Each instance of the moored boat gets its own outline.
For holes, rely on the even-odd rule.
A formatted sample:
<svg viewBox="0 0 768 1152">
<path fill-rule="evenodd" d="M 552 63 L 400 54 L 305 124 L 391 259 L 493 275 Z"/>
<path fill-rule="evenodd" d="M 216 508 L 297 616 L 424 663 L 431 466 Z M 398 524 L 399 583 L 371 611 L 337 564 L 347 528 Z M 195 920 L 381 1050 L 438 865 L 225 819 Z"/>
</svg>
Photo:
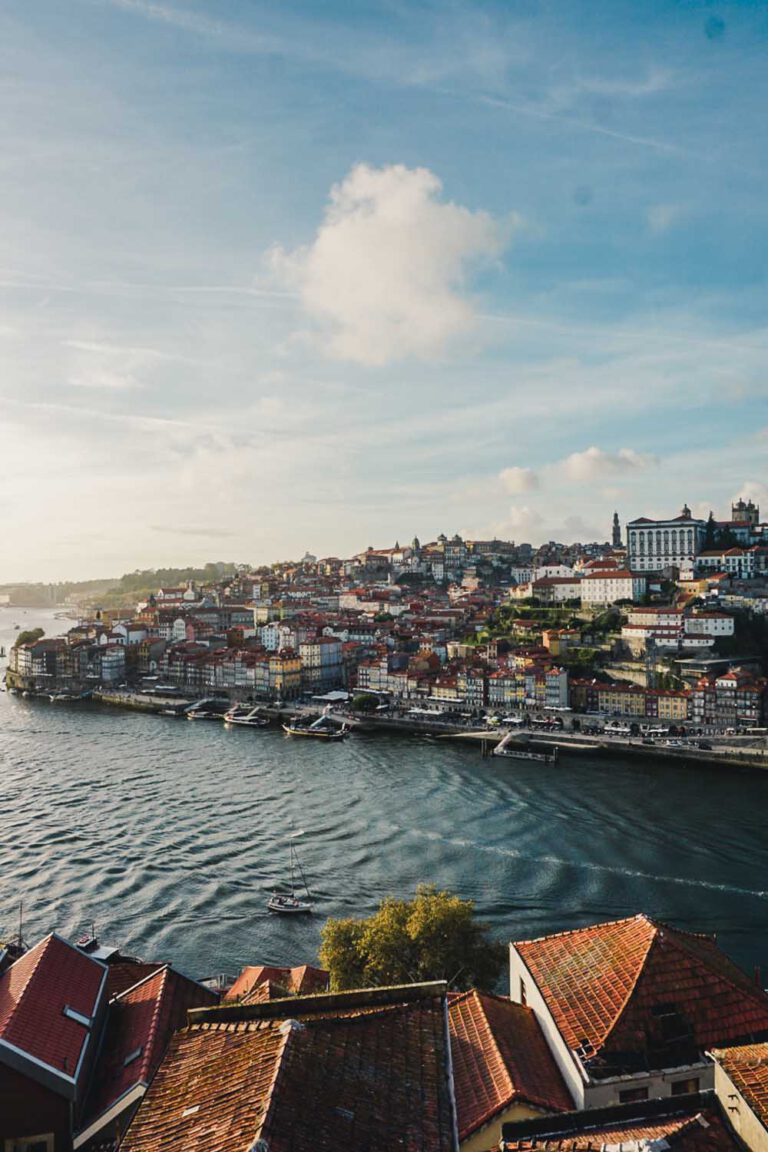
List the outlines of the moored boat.
<svg viewBox="0 0 768 1152">
<path fill-rule="evenodd" d="M 328 708 L 326 708 L 321 715 L 312 720 L 305 718 L 295 717 L 287 724 L 282 725 L 284 732 L 291 736 L 314 738 L 327 741 L 340 741 L 344 739 L 349 730 L 345 722 L 339 727 L 330 717 Z"/>
<path fill-rule="evenodd" d="M 346 726 L 335 728 L 327 725 L 320 727 L 316 727 L 311 724 L 307 724 L 297 720 L 293 720 L 288 724 L 282 724 L 284 732 L 293 737 L 307 737 L 331 742 L 344 740 L 348 732 Z"/>
<path fill-rule="evenodd" d="M 189 720 L 221 720 L 228 708 L 228 702 L 215 698 L 205 698 L 196 702 L 184 709 L 184 713 Z"/>
<path fill-rule="evenodd" d="M 260 728 L 269 726 L 270 720 L 260 713 L 259 706 L 244 705 L 238 704 L 224 713 L 224 721 L 227 726 L 233 725 Z"/>
<path fill-rule="evenodd" d="M 493 751 L 493 755 L 498 757 L 511 758 L 529 761 L 534 761 L 547 764 L 554 764 L 558 762 L 558 749 L 556 746 L 550 751 L 536 751 L 529 746 L 519 746 L 515 747 L 505 746 L 504 748 L 496 747 Z"/>
</svg>

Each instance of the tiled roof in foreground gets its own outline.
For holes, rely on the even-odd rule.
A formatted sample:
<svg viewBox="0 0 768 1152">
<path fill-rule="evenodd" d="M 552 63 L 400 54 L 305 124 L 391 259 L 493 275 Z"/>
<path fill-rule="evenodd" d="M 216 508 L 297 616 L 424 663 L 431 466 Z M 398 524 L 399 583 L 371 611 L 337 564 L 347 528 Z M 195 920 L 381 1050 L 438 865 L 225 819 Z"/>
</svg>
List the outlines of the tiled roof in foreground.
<svg viewBox="0 0 768 1152">
<path fill-rule="evenodd" d="M 88 1043 L 94 1021 L 102 1002 L 107 971 L 104 964 L 88 956 L 56 934 L 51 934 L 34 946 L 0 975 L 0 1040 L 65 1077 L 74 1078 L 79 1071 L 81 1059 Z"/>
<path fill-rule="evenodd" d="M 242 1152 L 260 1138 L 275 1152 L 454 1152 L 454 1125 L 449 1086 L 444 984 L 403 989 L 309 997 L 192 1013 L 193 1024 L 177 1033 L 121 1145 L 121 1152 L 199 1152 L 204 1148 L 224 1152 Z"/>
<path fill-rule="evenodd" d="M 474 990 L 449 997 L 449 1021 L 459 1133 L 461 1141 L 515 1102 L 525 1103 L 546 1112 L 568 1111 L 575 1107 L 532 1009 L 503 998 Z"/>
<path fill-rule="evenodd" d="M 722 1049 L 712 1050 L 712 1055 L 718 1062 L 764 1126 L 768 1127 L 768 1043 L 763 1043 Z"/>
<path fill-rule="evenodd" d="M 743 1152 L 742 1147 L 722 1117 L 712 1092 L 671 1100 L 665 1099 L 552 1117 L 549 1121 L 522 1122 L 503 1125 L 502 1152 L 663 1152 Z"/>
<path fill-rule="evenodd" d="M 165 965 L 116 997 L 110 1004 L 106 1030 L 94 1079 L 86 1104 L 86 1114 L 81 1128 L 88 1129 L 100 1122 L 99 1118 L 123 1099 L 135 1086 L 147 1084 L 158 1066 L 174 1031 L 186 1025 L 188 1009 L 216 1004 L 218 998 L 216 993 Z"/>
<path fill-rule="evenodd" d="M 536 982 L 567 1045 L 577 1051 L 593 1075 L 650 1068 L 672 1067 L 695 1061 L 708 1047 L 768 1037 L 768 996 L 719 949 L 713 937 L 684 932 L 640 915 L 634 917 L 514 944 Z"/>
</svg>

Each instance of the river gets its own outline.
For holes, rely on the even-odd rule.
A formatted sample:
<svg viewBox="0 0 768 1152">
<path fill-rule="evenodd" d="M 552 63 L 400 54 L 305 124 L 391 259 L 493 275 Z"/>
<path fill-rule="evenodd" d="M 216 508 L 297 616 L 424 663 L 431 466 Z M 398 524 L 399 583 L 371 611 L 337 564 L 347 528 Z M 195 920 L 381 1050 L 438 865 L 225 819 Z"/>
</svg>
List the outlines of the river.
<svg viewBox="0 0 768 1152">
<path fill-rule="evenodd" d="M 101 938 L 149 959 L 169 960 L 193 976 L 236 972 L 245 963 L 299 964 L 314 961 L 325 916 L 366 916 L 386 894 L 409 894 L 424 880 L 472 898 L 498 938 L 515 940 L 643 911 L 684 928 L 716 933 L 720 944 L 745 968 L 768 962 L 768 839 L 765 834 L 768 775 L 755 771 L 593 758 L 565 758 L 555 765 L 482 759 L 476 747 L 404 737 L 354 735 L 336 746 L 289 739 L 276 729 L 249 730 L 81 705 L 53 704 L 0 694 L 0 933 L 13 931 L 21 902 L 29 941 L 54 928 L 73 937 L 95 922 Z M 294 920 L 273 917 L 264 906 L 272 887 L 286 879 L 289 834 L 304 833 L 296 842 L 317 906 L 317 915 Z M 50 636 L 68 625 L 48 612 L 0 608 L 0 644 L 13 643 L 15 621 L 25 628 L 41 624 Z"/>
</svg>

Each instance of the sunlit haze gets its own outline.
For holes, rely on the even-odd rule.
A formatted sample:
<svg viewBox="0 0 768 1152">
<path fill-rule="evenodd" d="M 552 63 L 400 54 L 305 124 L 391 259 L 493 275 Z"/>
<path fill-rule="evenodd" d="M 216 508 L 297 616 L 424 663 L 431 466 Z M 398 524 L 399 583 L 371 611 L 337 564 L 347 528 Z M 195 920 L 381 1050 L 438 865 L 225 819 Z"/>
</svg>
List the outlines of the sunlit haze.
<svg viewBox="0 0 768 1152">
<path fill-rule="evenodd" d="M 673 516 L 685 500 L 697 514 L 727 516 L 731 499 L 743 493 L 768 506 L 766 397 L 768 20 L 764 3 L 653 3 L 508 0 L 478 3 L 267 3 L 233 0 L 6 0 L 0 12 L 3 114 L 0 129 L 0 453 L 2 458 L 0 580 L 82 579 L 148 567 L 222 560 L 264 563 L 311 553 L 336 556 L 441 532 L 532 541 L 608 540 L 612 516 Z"/>
</svg>

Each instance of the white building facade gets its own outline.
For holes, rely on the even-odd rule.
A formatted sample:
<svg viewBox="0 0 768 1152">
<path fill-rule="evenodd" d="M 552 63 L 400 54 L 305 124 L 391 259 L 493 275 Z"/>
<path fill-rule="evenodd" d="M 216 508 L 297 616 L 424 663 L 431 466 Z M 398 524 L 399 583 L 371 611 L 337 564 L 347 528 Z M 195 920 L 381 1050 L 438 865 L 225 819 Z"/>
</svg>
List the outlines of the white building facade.
<svg viewBox="0 0 768 1152">
<path fill-rule="evenodd" d="M 687 561 L 693 561 L 700 552 L 706 530 L 706 522 L 693 517 L 688 507 L 684 506 L 680 514 L 669 520 L 653 520 L 643 517 L 629 522 L 627 526 L 627 555 L 628 567 L 634 572 L 659 572 L 671 567 L 681 567 Z"/>
</svg>

